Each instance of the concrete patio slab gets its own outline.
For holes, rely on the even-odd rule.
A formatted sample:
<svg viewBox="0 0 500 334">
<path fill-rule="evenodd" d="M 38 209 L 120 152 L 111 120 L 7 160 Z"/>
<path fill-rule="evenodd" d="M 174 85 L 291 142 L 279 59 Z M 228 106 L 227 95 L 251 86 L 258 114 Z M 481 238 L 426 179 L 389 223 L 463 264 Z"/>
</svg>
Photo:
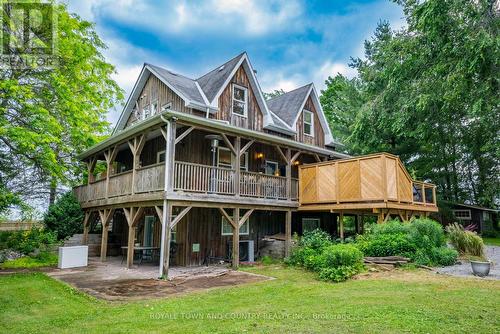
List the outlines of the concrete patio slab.
<svg viewBox="0 0 500 334">
<path fill-rule="evenodd" d="M 49 276 L 69 284 L 80 290 L 98 298 L 109 300 L 136 300 L 167 297 L 199 290 L 257 282 L 271 279 L 270 277 L 230 270 L 224 266 L 182 267 L 174 267 L 169 270 L 169 280 L 158 279 L 158 266 L 149 264 L 143 264 L 128 270 L 121 262 L 121 258 L 109 257 L 106 262 L 100 262 L 98 258 L 90 258 L 88 268 L 56 269 L 47 273 Z"/>
</svg>

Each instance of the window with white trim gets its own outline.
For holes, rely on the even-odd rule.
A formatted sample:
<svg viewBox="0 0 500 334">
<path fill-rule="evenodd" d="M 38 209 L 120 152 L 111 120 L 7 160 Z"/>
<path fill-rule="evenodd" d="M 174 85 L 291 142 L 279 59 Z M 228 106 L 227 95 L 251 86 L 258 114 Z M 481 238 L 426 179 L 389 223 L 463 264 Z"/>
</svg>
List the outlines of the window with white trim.
<svg viewBox="0 0 500 334">
<path fill-rule="evenodd" d="M 217 166 L 220 167 L 231 169 L 233 165 L 234 159 L 234 157 L 231 152 L 229 148 L 223 147 L 218 147 L 218 153 Z M 240 161 L 240 169 L 244 171 L 248 171 L 248 152 L 246 152 L 241 156 Z"/>
<path fill-rule="evenodd" d="M 456 219 L 463 220 L 470 220 L 471 218 L 471 210 L 453 210 L 453 213 Z"/>
<path fill-rule="evenodd" d="M 305 110 L 303 112 L 303 130 L 304 134 L 311 136 L 313 136 L 314 132 L 314 115 L 311 111 Z"/>
<path fill-rule="evenodd" d="M 164 151 L 159 151 L 157 154 L 157 163 L 164 162 L 165 160 L 165 151 L 163 150 Z"/>
<path fill-rule="evenodd" d="M 155 115 L 158 111 L 158 101 L 156 101 L 151 104 L 151 111 L 150 115 Z"/>
<path fill-rule="evenodd" d="M 150 115 L 150 107 L 151 109 L 150 105 L 148 105 L 143 108 L 142 118 L 143 120 L 149 117 Z"/>
<path fill-rule="evenodd" d="M 222 217 L 222 228 L 221 235 L 225 236 L 228 235 L 232 235 L 233 231 L 232 225 L 230 223 L 225 217 Z M 240 227 L 239 232 L 240 235 L 249 235 L 249 219 L 247 219 L 244 224 Z M 229 217 L 233 218 L 232 215 Z"/>
<path fill-rule="evenodd" d="M 279 164 L 277 162 L 266 160 L 265 163 L 265 174 L 269 175 L 280 176 Z"/>
<path fill-rule="evenodd" d="M 320 219 L 318 218 L 302 218 L 302 233 L 309 232 L 320 228 Z"/>
<path fill-rule="evenodd" d="M 248 92 L 247 88 L 234 84 L 233 83 L 232 96 L 232 113 L 245 117 L 247 116 L 248 100 Z"/>
</svg>

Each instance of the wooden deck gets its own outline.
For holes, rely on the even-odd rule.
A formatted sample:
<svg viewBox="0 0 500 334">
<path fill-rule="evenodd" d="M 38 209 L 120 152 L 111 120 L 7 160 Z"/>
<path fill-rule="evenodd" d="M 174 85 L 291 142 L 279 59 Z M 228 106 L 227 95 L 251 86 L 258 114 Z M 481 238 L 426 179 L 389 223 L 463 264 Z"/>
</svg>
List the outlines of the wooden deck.
<svg viewBox="0 0 500 334">
<path fill-rule="evenodd" d="M 412 179 L 398 157 L 387 153 L 376 154 L 300 166 L 299 171 L 299 210 L 340 212 L 341 211 L 352 211 L 377 213 L 382 212 L 389 213 L 390 209 L 407 211 L 422 212 L 437 212 L 435 193 L 435 185 Z"/>
</svg>

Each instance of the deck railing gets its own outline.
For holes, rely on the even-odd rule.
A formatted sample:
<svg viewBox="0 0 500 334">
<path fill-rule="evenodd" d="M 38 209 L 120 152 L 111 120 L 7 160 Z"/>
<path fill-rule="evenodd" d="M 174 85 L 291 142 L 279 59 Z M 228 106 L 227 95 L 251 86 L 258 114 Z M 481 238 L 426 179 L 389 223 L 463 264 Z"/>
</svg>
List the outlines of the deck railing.
<svg viewBox="0 0 500 334">
<path fill-rule="evenodd" d="M 283 199 L 287 198 L 286 186 L 287 178 L 285 177 L 269 175 L 251 172 L 242 171 L 240 181 L 240 190 L 241 196 L 256 197 L 260 198 Z"/>
<path fill-rule="evenodd" d="M 149 192 L 160 191 L 164 189 L 164 179 L 165 167 L 164 163 L 161 163 L 143 167 L 138 169 L 137 168 L 134 184 L 134 189 L 135 193 L 140 193 Z"/>
<path fill-rule="evenodd" d="M 164 181 L 165 165 L 161 163 L 142 167 L 137 169 L 134 178 L 131 170 L 110 176 L 106 195 L 106 178 L 100 180 L 87 185 L 74 188 L 74 192 L 81 203 L 96 200 L 149 192 L 164 191 Z M 174 162 L 173 182 L 173 190 L 177 191 L 224 195 L 236 195 L 236 173 L 234 169 L 210 166 L 187 162 L 178 161 Z M 292 178 L 290 182 L 290 197 L 287 193 L 287 178 L 285 177 L 245 171 L 240 172 L 239 196 L 265 199 L 298 200 L 298 179 Z M 134 187 L 132 193 L 132 182 L 134 182 Z"/>
<path fill-rule="evenodd" d="M 235 171 L 231 169 L 178 161 L 174 163 L 174 190 L 183 191 L 205 193 L 226 194 L 233 195 L 235 194 L 234 183 Z"/>
</svg>

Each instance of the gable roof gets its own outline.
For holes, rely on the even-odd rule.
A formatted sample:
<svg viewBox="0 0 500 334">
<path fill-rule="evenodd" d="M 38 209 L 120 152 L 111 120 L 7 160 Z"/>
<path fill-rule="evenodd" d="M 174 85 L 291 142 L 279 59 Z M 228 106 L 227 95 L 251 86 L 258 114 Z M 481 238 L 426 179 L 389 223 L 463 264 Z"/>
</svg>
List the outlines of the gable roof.
<svg viewBox="0 0 500 334">
<path fill-rule="evenodd" d="M 203 96 L 203 92 L 197 87 L 199 87 L 196 83 L 196 81 L 185 76 L 178 74 L 157 66 L 150 64 L 146 63 L 145 65 L 158 77 L 171 84 L 175 89 L 171 88 L 175 91 L 177 91 L 181 94 L 177 94 L 183 96 L 188 100 L 204 105 L 205 104 L 205 100 Z"/>
<path fill-rule="evenodd" d="M 304 103 L 309 95 L 312 84 L 308 84 L 294 90 L 273 98 L 267 101 L 268 106 L 271 111 L 284 121 L 285 121 L 288 126 L 294 127 L 296 120 L 297 116 L 300 112 Z"/>
<path fill-rule="evenodd" d="M 224 83 L 231 78 L 231 74 L 233 71 L 241 61 L 245 54 L 245 51 L 230 60 L 214 69 L 202 76 L 196 79 L 208 100 L 211 103 L 217 95 Z"/>
<path fill-rule="evenodd" d="M 263 116 L 263 128 L 293 136 L 296 132 L 296 123 L 309 96 L 311 96 L 319 117 L 320 121 L 325 133 L 325 143 L 329 146 L 341 144 L 334 142 L 315 89 L 312 83 L 298 88 L 268 101 L 265 100 L 251 63 L 246 52 L 244 52 L 196 79 L 192 79 L 152 64 L 145 63 L 121 114 L 113 133 L 114 134 L 124 129 L 127 121 L 135 105 L 134 103 L 138 98 L 150 75 L 154 75 L 183 100 L 186 106 L 206 112 L 216 112 L 218 108 L 218 99 L 239 68 L 243 67 Z"/>
</svg>

